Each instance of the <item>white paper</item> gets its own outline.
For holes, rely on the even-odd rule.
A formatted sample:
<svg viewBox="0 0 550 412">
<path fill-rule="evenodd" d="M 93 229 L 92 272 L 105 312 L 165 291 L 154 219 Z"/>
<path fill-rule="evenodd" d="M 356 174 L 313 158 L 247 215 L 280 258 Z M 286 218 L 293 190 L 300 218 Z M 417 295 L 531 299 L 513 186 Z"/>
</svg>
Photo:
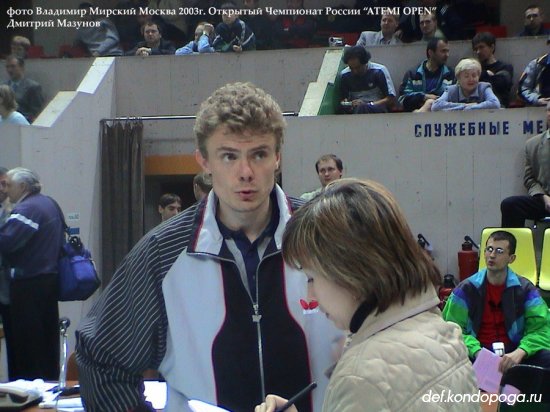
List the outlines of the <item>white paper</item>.
<svg viewBox="0 0 550 412">
<path fill-rule="evenodd" d="M 144 393 L 145 399 L 152 404 L 155 409 L 164 409 L 167 401 L 167 389 L 166 382 L 150 381 L 144 381 L 145 388 Z"/>
<path fill-rule="evenodd" d="M 230 412 L 230 411 L 201 401 L 195 400 L 191 400 L 188 402 L 189 406 L 193 412 Z"/>
</svg>

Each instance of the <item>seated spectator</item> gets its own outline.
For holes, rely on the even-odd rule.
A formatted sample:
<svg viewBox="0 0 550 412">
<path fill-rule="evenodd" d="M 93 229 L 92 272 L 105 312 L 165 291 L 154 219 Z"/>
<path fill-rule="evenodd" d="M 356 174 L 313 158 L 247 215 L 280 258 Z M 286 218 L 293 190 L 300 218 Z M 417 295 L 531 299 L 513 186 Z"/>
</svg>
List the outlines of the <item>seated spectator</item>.
<svg viewBox="0 0 550 412">
<path fill-rule="evenodd" d="M 385 65 L 369 60 L 367 67 L 368 69 L 372 69 L 381 70 L 385 76 L 388 88 L 388 93 L 393 96 L 397 96 L 395 87 L 389 71 Z M 341 70 L 340 74 L 341 76 L 345 74 L 350 72 L 349 66 Z"/>
<path fill-rule="evenodd" d="M 17 103 L 15 99 L 15 95 L 11 88 L 7 85 L 0 85 L 0 124 L 5 123 L 25 125 L 29 125 L 29 123 L 25 117 L 20 113 L 16 111 L 17 107 Z"/>
<path fill-rule="evenodd" d="M 216 51 L 214 49 L 211 44 L 213 40 L 214 28 L 210 23 L 204 22 L 196 26 L 194 37 L 194 40 L 190 42 L 184 46 L 176 50 L 175 55 L 185 55 L 197 53 L 212 53 Z"/>
<path fill-rule="evenodd" d="M 420 30 L 422 34 L 421 41 L 427 42 L 432 39 L 435 38 L 445 39 L 446 38 L 442 31 L 438 27 L 437 19 L 435 14 L 424 14 L 419 16 L 419 20 Z"/>
<path fill-rule="evenodd" d="M 273 48 L 273 22 L 267 15 L 267 11 L 264 9 L 262 14 L 241 16 L 242 19 L 255 35 L 256 49 L 259 50 L 267 50 Z M 261 9 L 260 0 L 243 0 L 243 8 L 250 10 L 254 10 Z"/>
<path fill-rule="evenodd" d="M 426 49 L 427 59 L 422 62 L 419 66 L 408 71 L 405 75 L 401 84 L 399 101 L 403 106 L 404 110 L 410 112 L 425 112 L 430 111 L 433 102 L 441 96 L 448 87 L 454 83 L 455 78 L 453 70 L 446 65 L 449 55 L 449 46 L 447 41 L 442 39 L 432 38 L 428 43 Z"/>
<path fill-rule="evenodd" d="M 395 95 L 390 94 L 386 78 L 382 70 L 367 67 L 371 56 L 362 46 L 354 46 L 348 48 L 344 51 L 343 62 L 348 65 L 350 71 L 345 73 L 341 76 L 340 89 L 342 100 L 340 104 L 343 111 L 347 113 L 385 113 L 392 107 L 395 99 Z"/>
<path fill-rule="evenodd" d="M 273 27 L 273 35 L 276 48 L 305 48 L 309 46 L 314 34 L 316 26 L 313 18 L 308 15 L 287 15 L 279 16 L 275 21 Z M 294 10 L 304 9 L 303 0 L 287 0 L 287 9 Z"/>
<path fill-rule="evenodd" d="M 141 31 L 144 38 L 144 41 L 137 43 L 134 48 L 127 52 L 126 55 L 144 56 L 155 55 L 170 55 L 175 53 L 175 47 L 171 42 L 162 38 L 161 29 L 157 23 L 147 22 L 142 26 Z"/>
<path fill-rule="evenodd" d="M 310 200 L 316 196 L 331 182 L 342 178 L 343 172 L 343 163 L 340 158 L 333 154 L 327 154 L 320 157 L 316 162 L 315 166 L 321 186 L 313 191 L 304 193 L 300 197 L 301 199 Z"/>
<path fill-rule="evenodd" d="M 455 76 L 458 84 L 449 86 L 442 96 L 433 102 L 431 109 L 433 111 L 475 110 L 476 109 L 497 109 L 501 106 L 499 101 L 492 90 L 491 84 L 486 82 L 480 82 L 479 77 L 481 74 L 481 65 L 477 60 L 471 59 L 463 59 L 457 65 L 455 69 Z"/>
<path fill-rule="evenodd" d="M 119 43 L 119 38 L 117 30 L 114 24 L 107 18 L 101 18 L 89 10 L 94 7 L 91 3 L 84 2 L 79 5 L 79 9 L 88 11 L 82 16 L 82 20 L 90 22 L 95 21 L 99 21 L 99 26 L 95 27 L 81 27 L 77 32 L 76 40 L 87 49 L 91 56 L 95 57 L 112 56 L 119 56 L 124 55 Z"/>
<path fill-rule="evenodd" d="M 550 104 L 548 101 L 546 108 L 546 114 L 547 128 L 544 132 L 531 137 L 527 140 L 523 151 L 524 157 L 524 170 L 523 183 L 528 193 L 527 195 L 520 195 L 507 197 L 502 201 L 500 206 L 502 215 L 501 227 L 524 227 L 526 219 L 533 220 L 537 220 L 550 216 Z"/>
<path fill-rule="evenodd" d="M 8 56 L 5 61 L 7 73 L 10 79 L 5 83 L 14 91 L 19 110 L 31 124 L 34 121 L 44 106 L 44 99 L 41 87 L 39 83 L 29 78 L 25 77 L 25 61 L 19 57 L 13 56 Z"/>
<path fill-rule="evenodd" d="M 460 403 L 464 399 L 479 395 L 475 375 L 458 325 L 443 320 L 437 306 L 439 302 L 436 290 L 441 280 L 441 274 L 431 259 L 420 249 L 394 196 L 383 186 L 375 182 L 352 179 L 343 179 L 332 183 L 317 197 L 297 210 L 290 219 L 283 236 L 283 257 L 289 266 L 303 269 L 308 279 L 308 301 L 316 301 L 319 308 L 340 329 L 350 332 L 345 351 L 331 372 L 322 407 L 322 412 L 437 411 L 480 411 L 477 401 Z M 281 410 L 287 399 L 269 394 L 264 403 L 256 407 L 255 412 L 272 412 Z M 461 393 L 461 401 L 451 402 L 443 397 L 426 404 L 426 393 Z M 287 412 L 298 412 L 293 405 Z"/>
<path fill-rule="evenodd" d="M 31 45 L 30 40 L 23 36 L 16 35 L 12 39 L 10 45 L 10 51 L 11 55 L 24 59 L 28 58 L 27 57 L 27 52 Z"/>
<path fill-rule="evenodd" d="M 484 253 L 486 267 L 460 283 L 453 291 L 446 303 L 443 313 L 444 319 L 458 325 L 462 328 L 464 342 L 471 358 L 475 359 L 483 348 L 493 351 L 493 344 L 498 343 L 504 344 L 504 353 L 499 364 L 499 370 L 502 374 L 511 367 L 521 363 L 550 368 L 550 318 L 548 307 L 536 288 L 530 281 L 513 271 L 508 265 L 515 261 L 516 238 L 508 231 L 496 231 L 491 234 L 485 246 Z"/>
<path fill-rule="evenodd" d="M 161 217 L 161 221 L 163 222 L 176 215 L 182 210 L 181 199 L 178 195 L 171 193 L 167 193 L 160 196 L 158 207 L 158 211 Z"/>
<path fill-rule="evenodd" d="M 498 60 L 494 56 L 496 45 L 496 40 L 494 34 L 487 32 L 483 32 L 475 35 L 472 41 L 473 50 L 482 68 L 482 72 L 480 77 L 480 81 L 486 82 L 490 83 L 496 96 L 497 96 L 502 106 L 509 107 L 509 101 L 513 79 L 513 66 Z"/>
<path fill-rule="evenodd" d="M 536 36 L 546 36 L 550 35 L 550 30 L 545 28 L 543 23 L 544 21 L 544 14 L 542 9 L 539 5 L 534 4 L 527 6 L 524 12 L 525 17 L 523 30 L 518 34 L 519 37 Z"/>
<path fill-rule="evenodd" d="M 193 181 L 193 188 L 195 199 L 199 201 L 203 200 L 208 195 L 212 188 L 212 181 L 211 176 L 205 172 L 201 172 L 194 176 Z"/>
<path fill-rule="evenodd" d="M 519 79 L 518 92 L 520 98 L 530 105 L 537 106 L 545 106 L 550 100 L 550 52 L 540 57 L 532 60 L 526 67 Z M 550 44 L 550 36 L 546 44 Z"/>
<path fill-rule="evenodd" d="M 398 26 L 399 16 L 390 14 L 382 14 L 380 22 L 380 26 L 381 30 L 377 32 L 371 31 L 363 31 L 360 36 L 356 44 L 365 47 L 375 45 L 389 45 L 400 44 L 401 40 L 395 35 Z"/>
<path fill-rule="evenodd" d="M 217 25 L 215 31 L 216 35 L 212 45 L 216 51 L 227 52 L 233 51 L 238 53 L 244 51 L 256 49 L 254 34 L 244 21 L 239 18 L 240 13 L 234 2 L 226 2 L 220 7 L 227 12 L 222 14 L 222 22 Z"/>
<path fill-rule="evenodd" d="M 149 0 L 148 7 L 153 10 L 175 10 L 175 14 L 170 14 L 156 15 L 152 16 L 152 20 L 160 26 L 162 27 L 163 35 L 164 38 L 178 45 L 178 46 L 184 44 L 188 37 L 188 21 L 190 17 L 179 12 L 180 8 L 183 8 L 187 6 L 196 5 L 195 1 L 191 2 L 184 0 Z"/>
</svg>

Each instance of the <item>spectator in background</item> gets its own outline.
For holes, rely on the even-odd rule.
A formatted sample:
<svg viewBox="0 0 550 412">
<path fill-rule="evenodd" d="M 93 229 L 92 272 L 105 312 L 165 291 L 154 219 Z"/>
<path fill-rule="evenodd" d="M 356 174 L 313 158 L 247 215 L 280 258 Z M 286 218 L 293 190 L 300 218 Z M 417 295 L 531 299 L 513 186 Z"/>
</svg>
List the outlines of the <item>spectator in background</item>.
<svg viewBox="0 0 550 412">
<path fill-rule="evenodd" d="M 550 216 L 550 105 L 549 101 L 546 106 L 546 112 L 547 130 L 528 139 L 525 144 L 524 155 L 524 174 L 523 183 L 528 192 L 527 195 L 522 195 L 507 197 L 501 203 L 501 209 L 502 217 L 501 226 L 510 228 L 515 227 L 524 227 L 526 219 L 537 220 Z"/>
<path fill-rule="evenodd" d="M 179 213 L 182 209 L 181 199 L 178 195 L 170 193 L 166 193 L 160 197 L 158 207 L 158 211 L 161 217 L 161 221 L 163 222 L 174 216 Z"/>
<path fill-rule="evenodd" d="M 84 2 L 79 5 L 79 9 L 88 11 L 81 19 L 88 22 L 99 21 L 99 26 L 95 27 L 81 27 L 77 32 L 76 40 L 84 46 L 88 51 L 92 57 L 113 56 L 119 56 L 124 55 L 119 43 L 119 38 L 117 30 L 114 24 L 107 18 L 102 18 L 96 14 L 92 14 L 91 10 L 94 6 L 90 3 Z"/>
<path fill-rule="evenodd" d="M 524 22 L 524 27 L 522 31 L 518 35 L 519 37 L 536 36 L 546 36 L 550 35 L 550 29 L 546 29 L 543 24 L 544 20 L 544 14 L 542 9 L 539 5 L 534 4 L 527 6 L 524 12 L 525 17 Z"/>
<path fill-rule="evenodd" d="M 182 45 L 187 41 L 188 27 L 188 20 L 189 16 L 180 13 L 180 8 L 183 8 L 195 5 L 195 1 L 185 0 L 149 0 L 148 7 L 154 10 L 160 9 L 171 10 L 175 10 L 175 14 L 153 15 L 152 20 L 160 26 L 162 26 L 163 36 L 168 40 L 178 45 Z"/>
<path fill-rule="evenodd" d="M 487 109 L 497 109 L 501 106 L 499 101 L 492 90 L 491 84 L 486 82 L 480 82 L 479 78 L 481 74 L 481 65 L 477 60 L 471 59 L 462 59 L 457 65 L 455 69 L 455 76 L 457 80 L 457 84 L 448 87 L 441 97 L 434 101 L 431 108 L 432 111 L 445 111 L 464 110 Z"/>
<path fill-rule="evenodd" d="M 315 21 L 311 16 L 305 15 L 287 15 L 280 16 L 275 20 L 273 30 L 274 41 L 277 48 L 305 48 L 309 46 L 314 34 L 316 26 Z M 304 0 L 287 0 L 287 9 L 294 10 L 304 9 Z"/>
<path fill-rule="evenodd" d="M 420 30 L 422 34 L 421 41 L 427 42 L 432 39 L 435 38 L 445 39 L 445 36 L 442 31 L 438 29 L 437 19 L 435 14 L 424 14 L 419 16 L 419 20 Z"/>
<path fill-rule="evenodd" d="M 143 56 L 156 55 L 169 55 L 175 53 L 175 47 L 171 42 L 162 38 L 161 28 L 157 23 L 151 22 L 146 22 L 140 29 L 145 40 L 135 45 L 136 46 L 125 54 L 128 55 Z"/>
<path fill-rule="evenodd" d="M 401 84 L 399 101 L 403 106 L 404 110 L 410 112 L 430 112 L 433 102 L 441 96 L 449 86 L 453 84 L 455 79 L 453 70 L 446 65 L 449 55 L 450 49 L 447 41 L 442 39 L 432 38 L 428 43 L 426 49 L 427 60 L 425 60 L 417 67 L 408 71 L 405 75 Z"/>
<path fill-rule="evenodd" d="M 401 40 L 395 35 L 398 25 L 399 19 L 399 15 L 387 14 L 382 14 L 380 22 L 380 26 L 381 30 L 377 32 L 371 31 L 363 31 L 360 36 L 356 44 L 365 47 L 375 45 L 389 45 L 400 44 Z"/>
<path fill-rule="evenodd" d="M 194 176 L 193 181 L 193 188 L 195 199 L 199 201 L 203 200 L 209 193 L 212 188 L 212 180 L 210 175 L 205 172 L 201 172 Z"/>
<path fill-rule="evenodd" d="M 20 112 L 16 111 L 17 107 L 17 103 L 15 99 L 15 95 L 12 89 L 7 85 L 0 85 L 0 125 L 3 123 L 7 123 L 25 125 L 29 125 L 29 122 L 27 120 Z"/>
<path fill-rule="evenodd" d="M 231 2 L 226 2 L 220 8 L 226 12 L 222 14 L 222 22 L 217 25 L 215 30 L 216 34 L 212 46 L 217 51 L 226 52 L 233 51 L 238 53 L 249 50 L 255 50 L 256 47 L 254 34 L 244 21 L 239 18 L 240 13 L 235 3 Z"/>
<path fill-rule="evenodd" d="M 316 196 L 331 182 L 342 178 L 343 172 L 343 163 L 340 158 L 333 154 L 327 154 L 320 157 L 317 161 L 315 165 L 319 180 L 321 183 L 321 187 L 313 191 L 304 193 L 299 198 L 309 201 Z"/>
<path fill-rule="evenodd" d="M 10 45 L 10 51 L 11 55 L 18 57 L 22 59 L 27 59 L 27 52 L 31 45 L 30 40 L 23 36 L 16 35 L 12 39 Z"/>
<path fill-rule="evenodd" d="M 214 28 L 211 24 L 206 22 L 202 22 L 197 25 L 194 36 L 194 40 L 190 42 L 184 46 L 176 50 L 175 55 L 185 55 L 197 53 L 211 53 L 215 52 L 215 51 L 211 44 L 212 44 L 214 32 Z"/>
<path fill-rule="evenodd" d="M 498 60 L 494 56 L 496 45 L 496 40 L 494 35 L 488 32 L 482 32 L 475 35 L 472 41 L 472 47 L 475 54 L 482 67 L 482 72 L 480 77 L 480 81 L 486 82 L 490 83 L 496 96 L 497 96 L 503 107 L 508 107 L 513 80 L 513 66 Z"/>
<path fill-rule="evenodd" d="M 345 113 L 386 113 L 392 106 L 395 99 L 395 95 L 390 94 L 386 78 L 382 70 L 369 68 L 368 65 L 371 55 L 361 46 L 354 46 L 345 49 L 343 58 L 343 62 L 348 65 L 349 71 L 341 75 L 340 92 L 342 99 L 340 104 L 342 109 Z"/>
<path fill-rule="evenodd" d="M 25 61 L 21 58 L 14 56 L 8 56 L 5 61 L 7 73 L 10 79 L 5 83 L 14 91 L 19 110 L 31 124 L 34 121 L 44 106 L 44 98 L 42 94 L 42 90 L 40 84 L 34 80 L 25 77 Z"/>
<path fill-rule="evenodd" d="M 263 9 L 263 14 L 241 16 L 242 19 L 255 35 L 256 49 L 259 50 L 273 49 L 273 21 L 267 16 L 267 12 Z M 244 9 L 253 10 L 261 9 L 260 0 L 243 0 L 243 5 Z"/>
<path fill-rule="evenodd" d="M 519 79 L 518 93 L 520 98 L 530 105 L 537 106 L 545 106 L 550 100 L 550 54 L 548 53 L 538 58 L 534 59 L 527 65 Z M 550 45 L 550 36 L 546 43 Z"/>
<path fill-rule="evenodd" d="M 41 194 L 41 185 L 38 177 L 33 171 L 18 167 L 7 172 L 7 191 L 10 201 L 14 206 L 12 212 L 0 230 L 0 253 L 7 262 L 11 274 L 10 287 L 10 302 L 6 312 L 2 313 L 6 337 L 8 360 L 9 380 L 23 379 L 30 380 L 41 378 L 47 380 L 57 380 L 59 376 L 59 356 L 60 350 L 59 337 L 58 288 L 58 259 L 64 237 L 62 217 L 58 207 L 52 198 Z"/>
</svg>

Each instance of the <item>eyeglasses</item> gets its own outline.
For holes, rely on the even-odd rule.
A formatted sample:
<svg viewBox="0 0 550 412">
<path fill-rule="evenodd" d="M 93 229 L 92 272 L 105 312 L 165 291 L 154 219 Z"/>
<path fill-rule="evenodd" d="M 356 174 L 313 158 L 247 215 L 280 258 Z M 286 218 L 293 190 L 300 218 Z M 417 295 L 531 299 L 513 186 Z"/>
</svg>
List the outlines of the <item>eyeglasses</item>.
<svg viewBox="0 0 550 412">
<path fill-rule="evenodd" d="M 497 255 L 501 255 L 505 253 L 506 251 L 502 248 L 499 247 L 495 248 L 491 246 L 489 246 L 485 248 L 485 253 L 491 255 L 494 251 Z"/>
</svg>

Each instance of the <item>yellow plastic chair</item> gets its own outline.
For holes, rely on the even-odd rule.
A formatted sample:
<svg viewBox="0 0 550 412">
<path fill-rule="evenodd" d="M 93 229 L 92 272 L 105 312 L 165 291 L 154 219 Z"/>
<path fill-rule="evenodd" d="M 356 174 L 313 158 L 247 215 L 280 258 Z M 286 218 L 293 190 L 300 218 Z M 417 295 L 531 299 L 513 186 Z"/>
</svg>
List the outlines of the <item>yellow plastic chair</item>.
<svg viewBox="0 0 550 412">
<path fill-rule="evenodd" d="M 503 230 L 513 234 L 516 238 L 517 242 L 516 251 L 516 259 L 509 267 L 516 273 L 528 279 L 535 285 L 537 284 L 537 270 L 532 229 L 528 228 L 497 228 L 493 227 L 483 229 L 481 237 L 480 251 L 483 255 L 487 240 L 492 233 L 498 230 Z M 479 268 L 480 270 L 486 267 L 485 261 L 482 255 L 479 261 Z"/>
<path fill-rule="evenodd" d="M 550 228 L 547 228 L 544 233 L 540 270 L 539 279 L 539 288 L 550 292 Z"/>
</svg>

